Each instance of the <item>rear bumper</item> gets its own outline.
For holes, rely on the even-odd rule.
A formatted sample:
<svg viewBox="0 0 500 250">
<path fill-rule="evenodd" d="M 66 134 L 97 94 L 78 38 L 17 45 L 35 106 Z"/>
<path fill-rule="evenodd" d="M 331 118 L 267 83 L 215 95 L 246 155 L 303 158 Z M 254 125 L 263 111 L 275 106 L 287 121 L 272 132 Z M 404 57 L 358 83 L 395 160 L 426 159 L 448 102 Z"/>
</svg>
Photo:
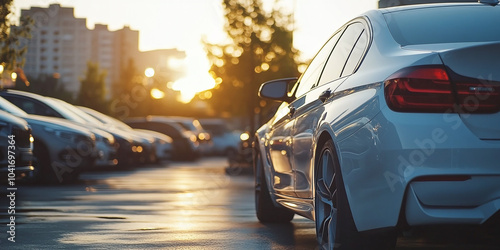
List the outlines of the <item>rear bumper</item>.
<svg viewBox="0 0 500 250">
<path fill-rule="evenodd" d="M 500 141 L 480 140 L 464 125 L 456 114 L 419 114 L 395 113 L 384 109 L 379 115 L 357 130 L 353 135 L 338 143 L 341 167 L 350 206 L 358 230 L 362 231 L 384 227 L 396 226 L 401 216 L 406 217 L 409 225 L 452 224 L 481 224 L 500 209 L 500 166 L 498 162 L 500 155 Z M 469 181 L 440 183 L 434 182 L 416 183 L 415 179 L 427 176 L 456 176 L 463 175 L 472 177 Z"/>
<path fill-rule="evenodd" d="M 422 191 L 422 187 L 414 187 L 413 183 L 409 186 L 406 196 L 405 215 L 406 221 L 410 226 L 425 225 L 448 224 L 482 224 L 500 210 L 500 198 L 498 194 L 500 191 L 499 185 L 490 192 L 487 191 L 489 183 L 482 185 L 476 182 L 484 178 L 479 177 L 474 181 L 470 181 L 478 185 L 467 193 L 459 192 L 464 188 L 466 189 L 471 183 L 464 182 L 460 183 L 440 183 L 437 185 L 442 185 L 444 189 L 435 189 L 436 185 L 430 185 Z M 457 186 L 457 191 L 447 188 L 451 186 Z M 459 199 L 460 194 L 465 197 Z M 437 201 L 441 196 L 441 202 Z M 497 175 L 496 180 L 500 178 Z"/>
</svg>

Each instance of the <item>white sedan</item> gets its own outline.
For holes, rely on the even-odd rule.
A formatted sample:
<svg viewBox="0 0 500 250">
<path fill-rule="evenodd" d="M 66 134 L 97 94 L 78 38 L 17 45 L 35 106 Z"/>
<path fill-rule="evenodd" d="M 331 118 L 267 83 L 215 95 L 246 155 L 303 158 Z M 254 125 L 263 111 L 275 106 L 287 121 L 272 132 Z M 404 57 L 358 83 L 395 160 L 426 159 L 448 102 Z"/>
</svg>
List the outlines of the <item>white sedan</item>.
<svg viewBox="0 0 500 250">
<path fill-rule="evenodd" d="M 315 221 L 318 241 L 323 249 L 390 249 L 395 247 L 397 229 L 406 226 L 445 224 L 483 224 L 500 211 L 500 45 L 500 8 L 497 1 L 480 1 L 485 3 L 419 5 L 373 10 L 353 19 L 336 31 L 319 52 L 299 79 L 284 79 L 263 83 L 259 96 L 283 102 L 274 117 L 257 131 L 254 146 L 256 209 L 258 219 L 263 222 L 288 222 L 297 213 Z"/>
</svg>

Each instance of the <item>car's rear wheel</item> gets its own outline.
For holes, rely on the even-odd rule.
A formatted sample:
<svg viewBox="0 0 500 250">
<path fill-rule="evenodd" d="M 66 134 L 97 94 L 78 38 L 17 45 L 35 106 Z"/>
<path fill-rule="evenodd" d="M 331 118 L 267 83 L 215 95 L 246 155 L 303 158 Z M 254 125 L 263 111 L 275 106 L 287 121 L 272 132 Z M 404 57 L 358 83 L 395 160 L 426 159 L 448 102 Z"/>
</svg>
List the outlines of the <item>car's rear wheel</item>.
<svg viewBox="0 0 500 250">
<path fill-rule="evenodd" d="M 293 212 L 283 207 L 279 207 L 275 206 L 273 202 L 266 183 L 265 174 L 263 170 L 262 159 L 261 153 L 257 151 L 255 154 L 254 165 L 255 163 L 255 169 L 254 173 L 255 177 L 255 199 L 256 215 L 260 222 L 265 223 L 283 223 L 290 222 L 294 216 Z"/>
<path fill-rule="evenodd" d="M 315 206 L 315 219 L 317 238 L 319 244 L 322 249 L 394 249 L 396 241 L 396 235 L 394 229 L 367 232 L 360 233 L 356 228 L 347 198 L 339 163 L 332 140 L 325 143 L 325 144 L 320 152 L 316 167 L 315 180 L 315 196 L 314 200 Z"/>
</svg>

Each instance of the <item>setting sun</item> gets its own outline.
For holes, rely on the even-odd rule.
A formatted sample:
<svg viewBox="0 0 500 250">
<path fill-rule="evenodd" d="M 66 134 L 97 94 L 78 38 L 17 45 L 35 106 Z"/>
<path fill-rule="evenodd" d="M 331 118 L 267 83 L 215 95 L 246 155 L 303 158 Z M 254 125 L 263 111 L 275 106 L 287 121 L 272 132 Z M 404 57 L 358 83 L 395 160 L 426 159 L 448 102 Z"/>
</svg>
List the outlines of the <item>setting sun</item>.
<svg viewBox="0 0 500 250">
<path fill-rule="evenodd" d="M 215 80 L 207 73 L 203 74 L 197 75 L 190 75 L 175 82 L 171 86 L 173 90 L 180 92 L 180 96 L 178 101 L 185 103 L 189 103 L 198 93 L 214 88 L 216 85 Z"/>
<path fill-rule="evenodd" d="M 203 50 L 193 48 L 187 55 L 186 59 L 182 62 L 185 66 L 186 70 L 186 76 L 168 85 L 172 89 L 180 92 L 179 102 L 188 103 L 199 93 L 213 88 L 216 86 L 216 82 L 213 78 L 209 73 L 210 64 L 208 60 L 205 55 Z M 181 64 L 178 60 L 174 62 L 177 66 Z"/>
</svg>

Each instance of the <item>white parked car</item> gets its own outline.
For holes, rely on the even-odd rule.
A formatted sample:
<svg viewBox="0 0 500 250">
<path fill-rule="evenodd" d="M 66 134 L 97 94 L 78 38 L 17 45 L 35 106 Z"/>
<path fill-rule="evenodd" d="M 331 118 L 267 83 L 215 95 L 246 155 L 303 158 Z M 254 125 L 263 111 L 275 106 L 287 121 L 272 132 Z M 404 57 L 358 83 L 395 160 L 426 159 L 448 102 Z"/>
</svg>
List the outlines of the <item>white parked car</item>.
<svg viewBox="0 0 500 250">
<path fill-rule="evenodd" d="M 410 226 L 444 224 L 483 224 L 500 211 L 500 21 L 500 8 L 497 1 L 480 1 L 485 3 L 419 5 L 373 10 L 353 19 L 337 30 L 318 53 L 302 76 L 297 81 L 289 79 L 266 82 L 261 87 L 259 96 L 283 102 L 273 118 L 258 130 L 254 141 L 255 185 L 257 217 L 263 222 L 290 222 L 295 212 L 315 221 L 318 242 L 323 249 L 392 249 L 396 242 L 396 230 L 402 225 Z"/>
<path fill-rule="evenodd" d="M 240 138 L 241 132 L 232 130 L 227 126 L 227 122 L 223 119 L 214 118 L 212 119 L 201 119 L 199 120 L 204 129 L 210 134 L 212 141 L 212 145 L 209 151 L 209 154 L 230 156 L 238 153 L 239 145 L 241 141 Z"/>
</svg>

